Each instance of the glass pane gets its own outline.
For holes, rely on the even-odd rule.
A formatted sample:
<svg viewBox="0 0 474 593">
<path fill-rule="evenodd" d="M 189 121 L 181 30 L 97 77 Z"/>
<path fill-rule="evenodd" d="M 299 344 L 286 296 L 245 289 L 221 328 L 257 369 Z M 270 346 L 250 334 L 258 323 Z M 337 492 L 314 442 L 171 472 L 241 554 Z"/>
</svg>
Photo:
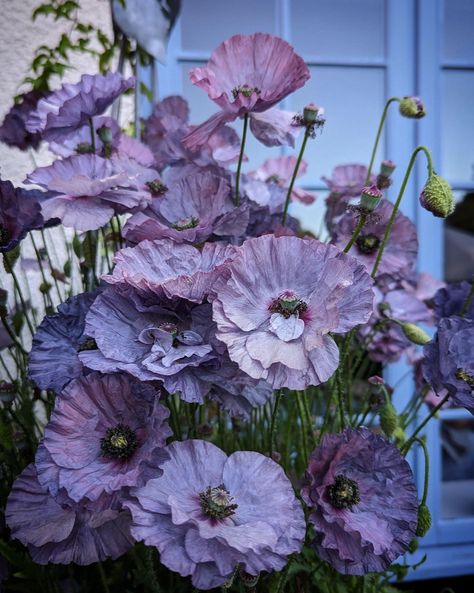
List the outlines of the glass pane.
<svg viewBox="0 0 474 593">
<path fill-rule="evenodd" d="M 473 33 L 474 23 L 474 2 L 471 0 L 444 0 L 444 24 L 443 53 L 445 61 L 461 61 L 470 63 L 474 63 L 474 37 Z"/>
<path fill-rule="evenodd" d="M 471 280 L 474 273 L 474 190 L 464 191 L 459 190 L 454 192 L 456 203 L 455 213 L 446 219 L 444 237 L 445 260 L 444 260 L 445 280 L 449 282 L 455 282 L 463 280 Z"/>
<path fill-rule="evenodd" d="M 474 144 L 473 140 L 474 120 L 474 111 L 471 106 L 474 95 L 474 71 L 456 71 L 444 71 L 442 77 L 442 114 L 441 121 L 442 127 L 441 131 L 442 145 L 442 166 L 443 174 L 450 180 L 460 185 L 465 182 L 471 182 L 474 178 Z"/>
<path fill-rule="evenodd" d="M 460 517 L 474 516 L 474 499 L 472 495 L 474 488 L 474 421 L 467 419 L 443 421 L 441 432 L 442 456 L 442 518 L 449 519 Z"/>
<path fill-rule="evenodd" d="M 364 60 L 377 59 L 383 59 L 384 55 L 385 38 L 384 11 L 385 3 L 381 0 L 317 0 L 292 0 L 291 5 L 291 38 L 297 50 L 303 54 L 314 56 L 321 60 L 328 59 L 340 59 L 344 62 L 347 58 Z"/>
<path fill-rule="evenodd" d="M 211 51 L 224 40 L 237 33 L 248 34 L 261 31 L 275 34 L 276 16 L 276 0 L 241 0 L 234 2 L 224 2 L 220 0 L 184 0 L 180 19 L 181 25 L 182 49 L 193 51 Z"/>
</svg>

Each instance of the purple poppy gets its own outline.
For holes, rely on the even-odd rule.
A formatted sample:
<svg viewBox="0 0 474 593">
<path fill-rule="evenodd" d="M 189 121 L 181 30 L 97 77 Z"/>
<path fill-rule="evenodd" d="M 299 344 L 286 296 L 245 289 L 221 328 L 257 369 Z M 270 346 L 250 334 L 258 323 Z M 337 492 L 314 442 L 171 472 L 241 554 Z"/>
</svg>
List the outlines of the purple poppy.
<svg viewBox="0 0 474 593">
<path fill-rule="evenodd" d="M 239 564 L 248 574 L 256 576 L 261 572 L 279 571 L 285 566 L 289 554 L 300 552 L 306 529 L 303 511 L 282 468 L 272 460 L 256 452 L 240 451 L 228 456 L 212 443 L 196 440 L 174 442 L 166 448 L 172 458 L 163 465 L 163 475 L 158 479 L 151 479 L 144 487 L 132 490 L 132 499 L 123 503 L 132 511 L 133 523 L 132 532 L 135 538 L 159 549 L 161 562 L 170 569 L 184 576 L 191 576 L 195 588 L 207 590 L 223 585 L 230 579 Z"/>
<path fill-rule="evenodd" d="M 122 249 L 115 256 L 114 261 L 116 265 L 112 274 L 103 276 L 103 280 L 111 284 L 133 287 L 143 296 L 153 294 L 171 299 L 179 297 L 198 303 L 203 302 L 204 298 L 212 292 L 213 286 L 220 277 L 226 273 L 227 266 L 235 255 L 236 250 L 233 246 L 222 243 L 205 243 L 201 251 L 190 245 L 182 244 L 176 244 L 172 241 L 167 239 L 153 241 L 143 241 L 135 247 Z"/>
<path fill-rule="evenodd" d="M 29 148 L 37 149 L 41 140 L 41 136 L 37 133 L 31 133 L 25 128 L 25 124 L 30 115 L 36 108 L 38 102 L 44 95 L 44 93 L 36 90 L 21 95 L 21 101 L 15 103 L 14 105 L 6 115 L 3 122 L 0 127 L 0 141 L 12 147 L 16 147 L 21 150 L 25 150 Z"/>
<path fill-rule="evenodd" d="M 127 212 L 145 207 L 151 199 L 151 194 L 140 184 L 142 169 L 137 163 L 131 164 L 122 160 L 114 161 L 90 154 L 71 156 L 64 160 L 55 161 L 52 165 L 38 168 L 26 178 L 26 182 L 37 184 L 56 193 L 42 202 L 43 216 L 50 218 L 59 218 L 65 226 L 72 227 L 80 231 L 96 230 L 108 222 L 114 214 Z M 149 180 L 156 176 L 151 170 Z"/>
<path fill-rule="evenodd" d="M 71 132 L 88 124 L 90 119 L 97 115 L 101 115 L 114 101 L 121 94 L 135 85 L 135 79 L 132 77 L 126 80 L 118 73 L 109 72 L 105 75 L 83 75 L 78 83 L 72 84 L 65 84 L 58 90 L 39 100 L 36 110 L 31 114 L 26 123 L 26 129 L 32 133 L 40 133 L 45 140 L 61 142 L 62 138 L 71 134 Z"/>
<path fill-rule="evenodd" d="M 298 159 L 294 156 L 283 156 L 266 160 L 260 168 L 248 174 L 250 177 L 270 183 L 274 183 L 286 190 L 290 184 L 291 179 Z M 312 204 L 316 199 L 313 193 L 306 191 L 301 188 L 293 188 L 291 198 L 306 204 Z M 297 177 L 304 175 L 307 169 L 307 164 L 303 159 L 299 166 Z"/>
<path fill-rule="evenodd" d="M 164 194 L 154 198 L 148 208 L 132 216 L 124 228 L 124 235 L 128 241 L 136 243 L 145 239 L 156 239 L 169 238 L 178 243 L 203 243 L 212 235 L 220 236 L 244 234 L 248 221 L 248 209 L 243 205 L 235 210 L 230 195 L 231 189 L 226 179 L 207 171 L 192 176 L 184 177 L 164 190 Z"/>
<path fill-rule="evenodd" d="M 251 113 L 249 118 L 250 128 L 254 136 L 267 147 L 288 145 L 294 148 L 296 139 L 304 127 L 297 124 L 295 118 L 299 115 L 295 112 L 291 112 L 274 108 L 272 108 L 262 113 Z"/>
<path fill-rule="evenodd" d="M 45 317 L 35 333 L 29 358 L 29 378 L 41 389 L 51 389 L 58 393 L 70 381 L 81 376 L 84 371 L 83 366 L 78 356 L 79 351 L 96 348 L 95 343 L 84 334 L 84 328 L 86 314 L 98 293 L 83 293 L 69 299 L 58 306 L 58 312 Z"/>
<path fill-rule="evenodd" d="M 465 408 L 474 415 L 474 362 L 472 354 L 474 346 L 474 320 L 460 317 L 455 316 L 441 319 L 434 339 L 424 347 L 423 373 L 427 382 L 434 390 L 438 396 L 444 396 L 448 394 L 452 403 Z"/>
<path fill-rule="evenodd" d="M 63 495 L 58 502 L 39 484 L 34 464 L 29 464 L 15 481 L 8 499 L 6 509 L 6 521 L 11 531 L 12 538 L 17 539 L 27 546 L 33 560 L 40 564 L 54 563 L 59 564 L 68 564 L 72 562 L 81 565 L 86 565 L 109 558 L 116 559 L 133 547 L 134 541 L 130 533 L 131 518 L 128 512 L 120 509 L 117 502 L 107 495 L 94 503 L 86 500 L 76 503 Z"/>
<path fill-rule="evenodd" d="M 50 459 L 36 459 L 39 482 L 55 496 L 63 488 L 72 500 L 77 502 L 86 497 L 93 502 L 105 494 L 119 493 L 124 487 L 143 485 L 151 475 L 158 476 L 156 466 L 168 458 L 163 450 L 167 438 L 172 434 L 166 421 L 169 414 L 168 409 L 159 403 L 159 391 L 150 385 L 137 382 L 126 375 L 103 375 L 93 373 L 70 383 L 56 400 L 54 408 L 44 434 L 44 447 L 49 453 Z M 50 476 L 56 472 L 53 480 Z"/>
<path fill-rule="evenodd" d="M 303 499 L 312 511 L 309 517 L 317 533 L 313 544 L 319 556 L 340 573 L 354 575 L 362 575 L 372 572 L 382 572 L 399 556 L 405 552 L 415 535 L 418 511 L 417 493 L 411 468 L 396 446 L 366 428 L 356 429 L 346 428 L 341 434 L 325 434 L 320 446 L 313 451 L 307 471 L 308 485 L 302 489 Z"/>
<path fill-rule="evenodd" d="M 227 345 L 230 357 L 245 372 L 254 378 L 267 380 L 274 388 L 285 387 L 300 389 L 326 382 L 338 367 L 339 351 L 330 333 L 344 333 L 359 324 L 367 322 L 372 312 L 373 294 L 372 281 L 362 265 L 355 259 L 330 246 L 315 240 L 304 240 L 294 237 L 277 237 L 267 235 L 245 242 L 228 268 L 230 277 L 220 286 L 213 304 L 213 317 L 217 324 L 217 337 Z"/>
<path fill-rule="evenodd" d="M 155 295 L 148 301 L 141 299 L 132 289 L 110 287 L 97 297 L 86 318 L 86 333 L 97 341 L 98 350 L 81 352 L 79 356 L 84 365 L 92 369 L 104 372 L 124 371 L 144 381 L 162 381 L 165 388 L 169 393 L 180 392 L 184 401 L 201 402 L 210 387 L 195 372 L 196 368 L 215 357 L 210 340 L 212 325 L 210 305 L 206 304 L 197 306 L 175 299 L 171 301 L 160 301 Z"/>
<path fill-rule="evenodd" d="M 45 225 L 43 217 L 41 213 L 41 204 L 43 199 L 50 195 L 37 190 L 28 190 L 21 188 L 15 188 L 9 180 L 0 180 L 0 253 L 8 252 L 18 245 L 22 239 L 26 236 L 29 231 L 43 228 Z"/>
<path fill-rule="evenodd" d="M 385 274 L 400 275 L 414 268 L 418 247 L 416 229 L 413 223 L 401 212 L 397 212 L 390 236 L 385 247 L 378 271 L 378 276 Z M 374 218 L 365 225 L 356 241 L 351 253 L 371 272 L 389 220 L 393 209 L 393 204 L 386 200 L 382 200 L 377 209 Z M 351 238 L 358 222 L 356 212 L 348 212 L 340 220 L 334 231 L 333 242 L 337 247 L 343 249 Z"/>
<path fill-rule="evenodd" d="M 206 66 L 193 69 L 190 73 L 191 82 L 204 90 L 212 100 L 218 104 L 221 110 L 191 132 L 185 140 L 186 147 L 192 148 L 206 143 L 210 135 L 223 125 L 251 112 L 263 112 L 274 106 L 291 93 L 303 86 L 310 76 L 309 70 L 303 60 L 286 41 L 272 35 L 261 33 L 250 35 L 236 35 L 225 41 L 213 52 Z"/>
<path fill-rule="evenodd" d="M 465 312 L 463 310 L 467 301 L 471 288 L 471 283 L 466 281 L 451 283 L 441 288 L 434 296 L 432 300 L 435 318 L 439 320 L 444 317 L 450 317 L 456 315 L 460 315 L 464 313 L 463 317 L 474 319 L 474 299 L 469 303 Z"/>
</svg>

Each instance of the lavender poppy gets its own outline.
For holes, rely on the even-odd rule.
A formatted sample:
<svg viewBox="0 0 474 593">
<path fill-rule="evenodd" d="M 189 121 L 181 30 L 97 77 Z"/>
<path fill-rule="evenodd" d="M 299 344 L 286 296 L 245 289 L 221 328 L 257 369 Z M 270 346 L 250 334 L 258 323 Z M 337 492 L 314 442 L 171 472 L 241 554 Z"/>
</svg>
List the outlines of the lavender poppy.
<svg viewBox="0 0 474 593">
<path fill-rule="evenodd" d="M 231 234 L 240 235 L 244 233 L 248 223 L 248 212 L 244 205 L 237 210 L 242 216 L 237 216 L 230 197 L 231 187 L 225 179 L 208 171 L 204 171 L 195 175 L 183 178 L 166 189 L 162 195 L 153 199 L 147 209 L 132 216 L 124 227 L 124 234 L 128 241 L 137 242 L 147 239 L 169 238 L 178 243 L 202 243 L 212 235 L 221 236 Z"/>
<path fill-rule="evenodd" d="M 131 165 L 137 172 L 135 176 L 127 169 L 123 160 L 113 162 L 91 154 L 71 156 L 64 160 L 55 161 L 52 165 L 38 168 L 27 177 L 27 182 L 37 184 L 56 193 L 42 202 L 43 217 L 59 218 L 64 225 L 81 231 L 96 230 L 108 222 L 114 214 L 126 212 L 145 207 L 151 199 L 151 194 L 138 183 L 137 177 L 142 171 L 137 163 Z M 150 179 L 156 176 L 155 172 L 150 174 Z"/>
<path fill-rule="evenodd" d="M 463 316 L 470 319 L 474 319 L 474 298 L 468 303 L 468 298 L 471 288 L 471 283 L 466 281 L 448 284 L 444 287 L 440 288 L 434 296 L 432 301 L 435 318 L 439 320 L 444 317 L 449 317 L 463 314 Z"/>
<path fill-rule="evenodd" d="M 131 289 L 110 287 L 97 297 L 86 318 L 86 333 L 97 341 L 98 350 L 81 352 L 79 356 L 84 365 L 92 369 L 104 372 L 124 371 L 144 381 L 161 381 L 169 393 L 180 392 L 184 401 L 201 402 L 209 388 L 208 383 L 200 379 L 195 371 L 197 367 L 215 357 L 209 335 L 212 328 L 210 305 L 206 304 L 197 306 L 176 299 L 172 301 L 160 300 L 154 295 L 148 302 Z"/>
<path fill-rule="evenodd" d="M 406 270 L 411 270 L 415 264 L 418 248 L 418 244 L 415 225 L 401 212 L 397 212 L 390 236 L 385 246 L 384 252 L 378 270 L 378 276 L 386 274 L 393 275 L 397 274 L 401 276 Z M 389 220 L 393 209 L 393 203 L 383 199 L 376 211 L 376 216 L 366 224 L 356 241 L 351 253 L 371 272 Z M 358 221 L 355 212 L 348 212 L 340 220 L 334 232 L 333 241 L 336 246 L 342 249 L 346 246 L 352 236 Z"/>
<path fill-rule="evenodd" d="M 310 78 L 309 69 L 288 43 L 280 38 L 265 33 L 256 33 L 252 35 L 236 35 L 225 41 L 215 50 L 206 66 L 193 69 L 190 73 L 191 82 L 204 90 L 212 100 L 218 104 L 221 110 L 195 129 L 186 137 L 185 144 L 189 149 L 206 143 L 210 135 L 222 125 L 248 113 L 265 111 L 302 86 Z"/>
<path fill-rule="evenodd" d="M 23 151 L 29 148 L 37 149 L 41 140 L 41 136 L 37 133 L 31 133 L 26 129 L 25 124 L 32 111 L 35 110 L 39 99 L 43 98 L 44 92 L 33 90 L 29 92 L 21 95 L 21 100 L 15 103 L 14 105 L 6 115 L 3 122 L 0 127 L 0 142 L 3 142 L 9 146 L 18 148 Z"/>
<path fill-rule="evenodd" d="M 42 199 L 48 195 L 38 190 L 28 190 L 21 188 L 15 188 L 9 180 L 0 180 L 0 253 L 8 252 L 18 245 L 22 239 L 26 236 L 29 231 L 45 227 L 44 219 L 41 213 L 41 205 Z"/>
<path fill-rule="evenodd" d="M 173 442 L 167 449 L 171 458 L 164 464 L 162 478 L 150 480 L 143 488 L 133 489 L 131 500 L 124 503 L 132 511 L 133 523 L 132 532 L 135 538 L 159 549 L 161 562 L 170 569 L 184 576 L 191 576 L 195 588 L 207 590 L 223 585 L 229 580 L 238 565 L 251 575 L 283 569 L 289 555 L 300 551 L 305 533 L 305 523 L 302 508 L 295 496 L 290 482 L 279 465 L 267 457 L 255 452 L 239 451 L 228 457 L 212 443 L 196 440 L 183 442 Z"/>
<path fill-rule="evenodd" d="M 84 328 L 86 314 L 98 293 L 83 293 L 69 299 L 58 306 L 58 312 L 45 317 L 35 333 L 29 358 L 29 377 L 41 389 L 51 389 L 58 393 L 70 381 L 81 376 L 84 371 L 83 366 L 78 356 L 79 351 L 96 348 L 95 343 L 84 334 Z"/>
<path fill-rule="evenodd" d="M 262 113 L 251 113 L 249 118 L 250 128 L 254 136 L 267 147 L 288 145 L 294 148 L 296 139 L 304 127 L 297 124 L 295 118 L 299 115 L 295 112 L 291 112 L 274 108 L 272 108 Z"/>
<path fill-rule="evenodd" d="M 90 119 L 97 115 L 101 115 L 114 101 L 120 94 L 134 86 L 136 80 L 132 77 L 126 80 L 118 73 L 109 72 L 105 75 L 83 75 L 78 83 L 72 84 L 65 84 L 58 90 L 39 100 L 35 111 L 31 114 L 26 123 L 26 129 L 32 133 L 40 133 L 45 140 L 60 142 L 64 136 L 70 135 L 73 130 L 78 129 L 89 123 Z"/>
<path fill-rule="evenodd" d="M 280 187 L 286 190 L 290 184 L 291 179 L 296 166 L 297 160 L 296 156 L 283 156 L 266 160 L 260 168 L 248 174 L 249 176 L 259 180 L 277 184 Z M 291 198 L 306 204 L 310 204 L 315 201 L 315 197 L 313 193 L 306 191 L 301 188 L 293 188 Z M 307 164 L 303 159 L 299 166 L 297 177 L 304 175 L 307 169 Z"/>
<path fill-rule="evenodd" d="M 245 372 L 254 378 L 267 380 L 274 388 L 285 387 L 301 389 L 327 381 L 337 368 L 339 359 L 338 348 L 329 333 L 345 333 L 358 324 L 366 322 L 372 313 L 373 292 L 371 279 L 357 260 L 340 252 L 334 247 L 312 240 L 267 235 L 245 242 L 228 268 L 230 277 L 220 286 L 213 304 L 213 316 L 217 326 L 217 337 L 227 345 L 230 357 Z"/>
<path fill-rule="evenodd" d="M 142 384 L 125 375 L 103 375 L 93 373 L 70 383 L 56 400 L 54 408 L 44 434 L 44 447 L 50 455 L 49 459 L 37 458 L 36 463 L 39 482 L 55 496 L 63 488 L 72 500 L 77 502 L 86 497 L 93 502 L 105 494 L 119 493 L 124 487 L 144 484 L 150 475 L 158 476 L 156 466 L 161 464 L 167 457 L 163 450 L 167 438 L 172 434 L 166 421 L 169 412 L 159 401 L 159 392 L 149 384 Z M 56 474 L 53 481 L 50 476 L 56 470 Z"/>
<path fill-rule="evenodd" d="M 418 508 L 417 493 L 411 468 L 396 446 L 366 428 L 356 429 L 346 428 L 341 434 L 325 434 L 320 446 L 313 451 L 307 471 L 307 484 L 302 491 L 303 498 L 311 510 L 310 520 L 317 532 L 313 544 L 319 556 L 342 574 L 358 575 L 384 571 L 397 557 L 405 552 L 415 535 Z"/>
<path fill-rule="evenodd" d="M 86 499 L 77 503 L 63 495 L 58 502 L 39 483 L 35 466 L 30 463 L 15 481 L 8 499 L 6 509 L 6 521 L 11 531 L 12 538 L 17 539 L 27 546 L 33 560 L 40 564 L 54 563 L 59 564 L 68 564 L 73 562 L 80 565 L 86 565 L 109 558 L 116 559 L 130 549 L 134 543 L 130 530 L 131 519 L 128 512 L 120 509 L 119 504 L 107 495 L 93 503 Z"/>
<path fill-rule="evenodd" d="M 438 396 L 449 395 L 452 404 L 463 407 L 474 414 L 474 364 L 472 354 L 474 346 L 474 320 L 454 316 L 441 319 L 434 339 L 424 347 L 423 373 L 427 382 L 434 390 Z"/>
<path fill-rule="evenodd" d="M 190 245 L 182 244 L 176 244 L 172 241 L 167 239 L 153 241 L 142 241 L 136 247 L 122 249 L 116 255 L 114 260 L 116 265 L 112 274 L 103 276 L 104 280 L 110 284 L 133 287 L 142 295 L 156 294 L 161 298 L 172 298 L 179 297 L 198 303 L 203 302 L 204 298 L 212 292 L 213 286 L 221 275 L 225 273 L 228 265 L 235 254 L 235 247 L 222 243 L 206 243 L 201 251 Z"/>
</svg>

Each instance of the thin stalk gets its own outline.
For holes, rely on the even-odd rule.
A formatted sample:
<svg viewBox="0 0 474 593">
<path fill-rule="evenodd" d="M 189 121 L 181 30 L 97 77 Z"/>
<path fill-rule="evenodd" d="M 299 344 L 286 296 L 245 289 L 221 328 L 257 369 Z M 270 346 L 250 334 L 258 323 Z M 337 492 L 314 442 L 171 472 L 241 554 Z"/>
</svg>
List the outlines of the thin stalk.
<svg viewBox="0 0 474 593">
<path fill-rule="evenodd" d="M 306 128 L 302 144 L 297 159 L 290 183 L 287 192 L 283 213 L 282 218 L 282 226 L 285 226 L 287 217 L 287 213 L 294 185 L 304 153 L 308 139 L 311 135 L 308 128 Z"/>
<path fill-rule="evenodd" d="M 1 317 L 1 321 L 4 328 L 17 349 L 24 355 L 25 355 L 26 357 L 27 353 L 23 346 L 19 341 L 16 336 L 11 329 L 6 320 L 4 317 Z"/>
<path fill-rule="evenodd" d="M 387 242 L 389 238 L 394 222 L 412 170 L 417 156 L 421 152 L 425 153 L 428 163 L 428 175 L 430 178 L 433 173 L 432 159 L 430 151 L 424 146 L 419 146 L 413 151 L 396 201 L 395 203 L 381 243 L 377 255 L 372 272 L 372 277 L 375 277 Z"/>
<path fill-rule="evenodd" d="M 45 251 L 46 257 L 47 258 L 49 267 L 50 267 L 51 275 L 53 279 L 60 303 L 64 302 L 63 301 L 58 282 L 53 272 L 54 268 L 50 254 L 48 248 L 45 234 L 43 229 L 41 229 L 41 234 Z M 32 238 L 34 236 L 31 234 Z"/>
<path fill-rule="evenodd" d="M 463 305 L 461 312 L 461 317 L 464 317 L 467 312 L 474 297 L 474 277 L 471 282 L 471 287 L 467 297 Z"/>
<path fill-rule="evenodd" d="M 89 117 L 88 119 L 90 134 L 91 140 L 91 144 L 93 151 L 94 155 L 96 152 L 95 132 L 92 117 Z"/>
<path fill-rule="evenodd" d="M 427 498 L 429 485 L 429 473 L 430 469 L 429 462 L 429 456 L 426 444 L 422 439 L 416 438 L 413 440 L 418 443 L 422 448 L 424 456 L 425 467 L 424 480 L 423 494 L 422 499 L 420 504 L 425 506 Z"/>
<path fill-rule="evenodd" d="M 269 454 L 271 458 L 274 448 L 275 434 L 278 414 L 279 408 L 281 401 L 283 393 L 281 389 L 276 392 L 275 403 L 271 417 L 269 439 Z"/>
<path fill-rule="evenodd" d="M 239 191 L 241 168 L 243 159 L 247 133 L 248 123 L 248 117 L 249 119 L 248 113 L 244 113 L 244 118 L 242 138 L 239 157 L 237 169 L 236 174 L 236 182 L 235 205 L 239 207 L 240 201 L 240 196 Z"/>
<path fill-rule="evenodd" d="M 107 240 L 104 229 L 105 228 L 101 227 L 101 234 L 103 242 L 106 262 L 108 271 L 110 273 L 112 272 L 112 268 L 110 260 L 109 250 L 108 249 Z"/>
<path fill-rule="evenodd" d="M 442 407 L 449 397 L 449 393 L 443 397 L 439 404 L 432 409 L 428 415 L 423 421 L 416 429 L 411 436 L 401 448 L 401 453 L 406 454 L 415 440 L 415 439 L 420 432 L 426 425 L 430 420 Z"/>
<path fill-rule="evenodd" d="M 5 361 L 4 360 L 2 355 L 0 355 L 0 362 L 6 373 L 11 383 L 13 383 L 15 379 L 14 378 L 9 369 Z"/>
<path fill-rule="evenodd" d="M 119 240 L 119 248 L 121 248 L 123 247 L 123 243 L 122 230 L 121 223 L 119 215 L 115 215 L 113 218 L 115 221 L 117 225 L 118 234 Z"/>
<path fill-rule="evenodd" d="M 32 233 L 30 233 L 30 236 L 35 253 L 36 257 L 39 267 L 44 286 L 49 285 L 49 282 L 47 281 L 40 253 L 37 246 Z M 45 292 L 41 291 L 43 298 L 44 304 L 47 311 L 49 305 L 52 307 L 52 303 L 51 298 L 49 292 Z"/>
<path fill-rule="evenodd" d="M 382 131 L 387 114 L 389 106 L 395 101 L 399 102 L 401 98 L 397 97 L 390 97 L 387 101 L 383 110 L 379 124 L 371 156 L 366 179 L 365 184 L 367 185 L 369 183 L 372 170 L 375 158 L 376 153 L 380 139 Z"/>
<path fill-rule="evenodd" d="M 17 277 L 14 271 L 13 266 L 9 273 L 11 274 L 16 291 L 20 300 L 26 322 L 30 331 L 31 335 L 33 336 L 35 332 L 32 324 L 27 313 L 28 308 L 22 294 L 20 285 Z"/>
<path fill-rule="evenodd" d="M 296 391 L 295 395 L 299 413 L 301 424 L 301 434 L 303 454 L 304 467 L 306 467 L 308 462 L 308 457 L 307 434 L 307 429 L 303 404 L 301 400 L 301 393 Z"/>
<path fill-rule="evenodd" d="M 367 221 L 367 216 L 365 213 L 361 212 L 359 216 L 359 220 L 357 225 L 355 228 L 350 240 L 347 244 L 344 249 L 344 253 L 348 253 L 352 247 L 359 236 L 361 232 Z"/>
</svg>

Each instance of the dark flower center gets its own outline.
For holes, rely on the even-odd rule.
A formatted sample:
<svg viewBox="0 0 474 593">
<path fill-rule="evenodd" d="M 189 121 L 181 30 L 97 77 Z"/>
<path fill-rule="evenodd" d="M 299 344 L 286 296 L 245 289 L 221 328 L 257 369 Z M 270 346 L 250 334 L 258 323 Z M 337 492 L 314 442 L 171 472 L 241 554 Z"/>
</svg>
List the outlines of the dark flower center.
<svg viewBox="0 0 474 593">
<path fill-rule="evenodd" d="M 98 348 L 97 344 L 94 338 L 91 338 L 87 337 L 79 346 L 77 350 L 79 352 L 93 350 L 99 349 Z"/>
<path fill-rule="evenodd" d="M 10 236 L 10 234 L 6 228 L 4 228 L 0 223 L 0 246 L 4 246 L 8 243 Z"/>
<path fill-rule="evenodd" d="M 87 142 L 82 142 L 77 145 L 75 149 L 77 154 L 87 154 L 94 153 L 94 150 L 92 144 Z"/>
<path fill-rule="evenodd" d="M 252 94 L 255 93 L 258 95 L 262 92 L 261 91 L 260 89 L 256 87 L 252 87 L 246 84 L 233 88 L 232 91 L 233 98 L 236 99 L 239 95 L 239 94 L 245 97 L 251 97 Z"/>
<path fill-rule="evenodd" d="M 335 479 L 334 483 L 328 487 L 330 501 L 333 507 L 340 509 L 350 508 L 360 502 L 360 498 L 358 486 L 356 482 L 342 475 L 337 475 Z"/>
<path fill-rule="evenodd" d="M 377 250 L 379 246 L 381 241 L 376 235 L 372 234 L 368 234 L 364 235 L 360 235 L 356 241 L 357 248 L 358 247 L 360 252 L 367 255 L 373 254 Z"/>
<path fill-rule="evenodd" d="M 158 196 L 162 195 L 168 191 L 168 187 L 159 180 L 157 179 L 155 180 L 146 182 L 146 184 L 153 196 Z"/>
<path fill-rule="evenodd" d="M 119 423 L 116 427 L 108 429 L 105 437 L 101 439 L 101 447 L 102 455 L 110 458 L 124 460 L 129 458 L 138 447 L 138 443 L 135 432 L 126 425 Z"/>
<path fill-rule="evenodd" d="M 299 315 L 307 310 L 307 304 L 291 291 L 286 291 L 272 301 L 269 307 L 269 312 L 281 314 L 283 317 L 288 318 L 292 315 Z"/>
<path fill-rule="evenodd" d="M 174 224 L 171 226 L 176 230 L 181 231 L 189 229 L 194 228 L 197 226 L 199 222 L 199 218 L 192 216 L 185 218 L 178 221 Z"/>
<path fill-rule="evenodd" d="M 179 345 L 178 334 L 179 333 L 178 328 L 175 323 L 169 322 L 165 322 L 159 325 L 159 329 L 160 329 L 168 333 L 173 337 L 173 341 L 172 346 L 176 348 Z"/>
<path fill-rule="evenodd" d="M 465 370 L 461 369 L 457 369 L 456 374 L 456 378 L 463 381 L 472 389 L 474 389 L 474 376 L 466 372 Z"/>
<path fill-rule="evenodd" d="M 223 519 L 232 516 L 238 507 L 233 498 L 225 488 L 224 483 L 214 488 L 209 487 L 204 491 L 199 494 L 202 511 L 208 516 L 214 519 Z"/>
</svg>

